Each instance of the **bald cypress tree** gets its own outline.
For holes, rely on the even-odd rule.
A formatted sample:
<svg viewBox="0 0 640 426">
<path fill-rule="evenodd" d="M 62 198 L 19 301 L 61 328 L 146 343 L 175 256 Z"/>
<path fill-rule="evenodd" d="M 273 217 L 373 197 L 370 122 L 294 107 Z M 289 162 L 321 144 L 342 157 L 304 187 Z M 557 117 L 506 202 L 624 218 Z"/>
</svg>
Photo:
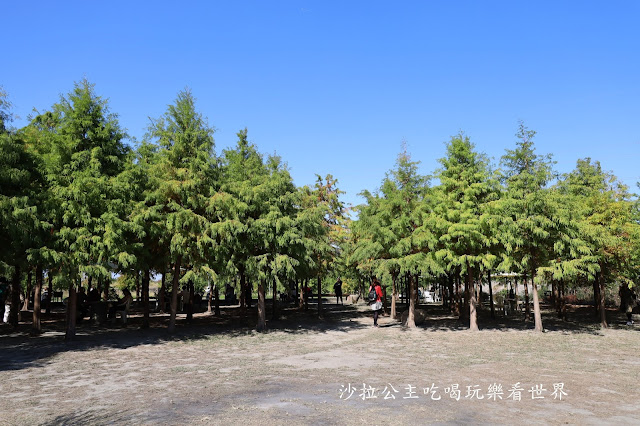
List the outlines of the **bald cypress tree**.
<svg viewBox="0 0 640 426">
<path fill-rule="evenodd" d="M 533 292 L 535 330 L 539 332 L 543 330 L 536 279 L 538 268 L 547 266 L 549 261 L 554 255 L 554 244 L 559 238 L 558 234 L 562 231 L 561 221 L 563 216 L 556 213 L 559 207 L 548 186 L 554 176 L 550 154 L 545 156 L 536 154 L 533 139 L 536 134 L 521 123 L 517 135 L 516 149 L 507 151 L 502 160 L 505 170 L 506 195 L 500 201 L 503 218 L 501 238 L 511 260 L 509 265 L 525 275 L 525 290 L 529 279 L 531 283 Z M 528 293 L 525 293 L 526 319 L 530 314 Z"/>
<path fill-rule="evenodd" d="M 602 328 L 608 327 L 605 303 L 606 288 L 615 283 L 632 286 L 635 275 L 633 268 L 634 237 L 637 233 L 637 226 L 632 217 L 632 204 L 626 187 L 620 183 L 613 174 L 603 171 L 599 162 L 587 158 L 578 160 L 575 169 L 565 176 L 559 187 L 566 197 L 575 216 L 574 222 L 578 228 L 578 237 L 571 242 L 582 241 L 586 247 L 575 256 L 573 262 L 585 278 L 594 283 L 594 296 Z"/>
<path fill-rule="evenodd" d="M 197 270 L 207 263 L 206 255 L 208 249 L 216 243 L 207 231 L 210 227 L 210 221 L 207 214 L 207 207 L 215 189 L 217 169 L 217 163 L 214 153 L 214 129 L 208 125 L 207 120 L 195 109 L 195 100 L 189 89 L 179 92 L 173 104 L 169 105 L 164 115 L 157 120 L 153 120 L 149 130 L 149 136 L 158 142 L 159 147 L 157 163 L 155 167 L 159 182 L 153 198 L 161 208 L 164 228 L 169 247 L 170 258 L 173 265 L 173 274 L 169 331 L 175 331 L 179 281 L 186 283 L 189 279 L 188 271 Z"/>
<path fill-rule="evenodd" d="M 47 183 L 51 190 L 50 214 L 56 255 L 60 277 L 67 283 L 69 291 L 66 340 L 72 340 L 75 335 L 76 309 L 76 290 L 81 282 L 82 275 L 107 277 L 111 275 L 110 262 L 116 254 L 105 237 L 112 205 L 117 202 L 119 195 L 116 189 L 115 178 L 123 171 L 129 150 L 124 142 L 127 136 L 118 124 L 117 115 L 110 113 L 107 101 L 96 94 L 93 85 L 85 80 L 75 84 L 74 89 L 53 106 L 51 111 L 38 115 L 31 124 L 39 134 L 37 138 L 39 145 L 37 149 L 42 155 Z"/>
<path fill-rule="evenodd" d="M 367 198 L 368 203 L 360 208 L 360 212 L 363 216 L 356 227 L 364 238 L 359 241 L 360 247 L 356 248 L 354 255 L 362 262 L 372 261 L 379 270 L 386 270 L 393 277 L 406 276 L 409 286 L 409 304 L 407 326 L 415 329 L 415 303 L 417 296 L 417 284 L 414 279 L 420 272 L 432 272 L 436 266 L 430 253 L 434 245 L 433 235 L 430 228 L 424 224 L 425 215 L 429 207 L 426 197 L 428 190 L 428 181 L 426 177 L 418 173 L 418 162 L 414 162 L 404 146 L 402 151 L 398 156 L 395 168 L 387 174 L 378 193 L 373 195 L 365 191 L 363 195 Z M 392 312 L 395 303 L 392 299 Z"/>
<path fill-rule="evenodd" d="M 432 218 L 431 222 L 439 241 L 436 257 L 444 262 L 446 270 L 453 274 L 459 271 L 464 275 L 466 284 L 465 300 L 468 302 L 470 326 L 470 330 L 478 330 L 476 306 L 476 273 L 495 264 L 496 256 L 491 250 L 492 240 L 485 222 L 489 214 L 488 203 L 498 198 L 498 182 L 490 168 L 488 159 L 483 155 L 476 152 L 474 146 L 466 135 L 460 134 L 452 138 L 447 145 L 446 156 L 439 160 L 442 166 L 437 175 L 440 184 L 435 190 Z"/>
</svg>

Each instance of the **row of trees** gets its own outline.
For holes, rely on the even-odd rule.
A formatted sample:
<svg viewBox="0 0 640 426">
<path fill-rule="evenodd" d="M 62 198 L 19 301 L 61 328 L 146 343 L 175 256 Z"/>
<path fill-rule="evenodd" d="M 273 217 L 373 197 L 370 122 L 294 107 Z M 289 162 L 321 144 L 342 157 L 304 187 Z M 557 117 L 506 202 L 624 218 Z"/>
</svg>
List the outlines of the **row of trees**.
<svg viewBox="0 0 640 426">
<path fill-rule="evenodd" d="M 334 177 L 319 178 L 314 186 L 296 187 L 282 159 L 274 155 L 265 157 L 248 141 L 246 129 L 239 131 L 237 146 L 215 156 L 213 129 L 195 108 L 194 98 L 188 90 L 181 91 L 162 117 L 151 121 L 144 141 L 132 147 L 105 99 L 97 96 L 91 83 L 82 81 L 47 112 L 37 114 L 26 127 L 13 130 L 7 96 L 1 96 L 0 149 L 0 239 L 9 243 L 0 245 L 0 275 L 11 277 L 13 301 L 10 321 L 16 326 L 21 282 L 28 273 L 28 284 L 35 274 L 34 332 L 40 332 L 40 295 L 45 270 L 51 287 L 53 279 L 69 289 L 67 339 L 75 335 L 76 290 L 85 278 L 107 297 L 113 273 L 141 276 L 145 326 L 149 326 L 149 283 L 151 275 L 159 273 L 171 279 L 170 331 L 175 330 L 178 284 L 198 281 L 215 284 L 229 277 L 240 277 L 243 308 L 252 282 L 258 285 L 259 330 L 265 329 L 265 288 L 270 287 L 274 294 L 293 280 L 323 279 L 337 255 L 335 240 L 340 238 L 344 208 L 338 198 L 339 192 Z"/>
<path fill-rule="evenodd" d="M 501 169 L 494 168 L 488 158 L 477 151 L 466 135 L 460 134 L 451 138 L 435 175 L 438 184 L 430 188 L 428 177 L 418 174 L 418 163 L 413 161 L 405 150 L 399 155 L 395 169 L 388 173 L 377 193 L 364 192 L 367 202 L 360 209 L 358 220 L 353 225 L 353 240 L 347 261 L 354 268 L 366 274 L 384 274 L 391 277 L 393 294 L 390 314 L 394 317 L 398 278 L 404 277 L 412 292 L 407 325 L 414 326 L 415 278 L 420 275 L 439 281 L 449 289 L 452 310 L 469 320 L 470 329 L 477 330 L 477 285 L 485 276 L 490 283 L 492 272 L 516 272 L 524 280 L 527 314 L 529 318 L 528 282 L 532 287 L 535 330 L 543 331 L 538 293 L 538 282 L 552 282 L 554 299 L 560 312 L 563 292 L 572 286 L 592 285 L 602 326 L 606 328 L 605 287 L 619 284 L 631 286 L 638 277 L 639 229 L 635 203 L 625 187 L 611 174 L 603 171 L 599 163 L 588 158 L 579 160 L 571 173 L 560 176 L 554 171 L 551 155 L 536 155 L 533 139 L 536 134 L 520 123 L 516 146 L 501 157 Z"/>
<path fill-rule="evenodd" d="M 23 129 L 11 128 L 11 111 L 5 94 L 0 92 L 0 240 L 8 242 L 0 245 L 0 276 L 11 277 L 12 321 L 16 326 L 21 283 L 35 281 L 34 331 L 40 331 L 40 294 L 46 272 L 50 287 L 56 282 L 69 290 L 67 339 L 75 335 L 75 293 L 84 278 L 107 297 L 114 272 L 141 279 L 145 327 L 149 319 L 149 280 L 153 274 L 162 274 L 161 300 L 165 285 L 171 284 L 170 330 L 175 329 L 178 285 L 196 281 L 205 285 L 239 279 L 241 307 L 244 313 L 254 285 L 258 288 L 259 331 L 265 328 L 265 292 L 270 288 L 274 294 L 301 280 L 316 280 L 318 293 L 327 274 L 352 276 L 363 287 L 372 276 L 390 277 L 393 292 L 391 313 L 395 318 L 398 284 L 402 279 L 411 290 L 408 325 L 413 327 L 418 276 L 425 276 L 448 289 L 448 305 L 477 331 L 477 285 L 497 272 L 516 272 L 531 286 L 536 330 L 543 330 L 537 288 L 539 281 L 551 282 L 557 304 L 568 287 L 592 285 L 602 324 L 606 327 L 605 288 L 618 282 L 632 286 L 638 265 L 638 215 L 628 190 L 590 158 L 579 160 L 574 171 L 558 177 L 550 155 L 536 155 L 533 139 L 536 133 L 519 124 L 516 147 L 505 152 L 498 169 L 462 133 L 451 138 L 434 177 L 438 185 L 430 186 L 430 178 L 420 174 L 405 147 L 375 194 L 364 190 L 365 203 L 357 208 L 357 220 L 351 222 L 345 215 L 336 179 L 329 175 L 311 186 L 295 187 L 286 165 L 278 156 L 264 156 L 248 141 L 246 129 L 239 131 L 236 147 L 215 155 L 214 130 L 197 110 L 191 92 L 183 90 L 160 118 L 151 120 L 143 142 L 130 141 L 104 98 L 97 96 L 92 85 L 83 80 L 47 112 L 37 113 Z"/>
</svg>

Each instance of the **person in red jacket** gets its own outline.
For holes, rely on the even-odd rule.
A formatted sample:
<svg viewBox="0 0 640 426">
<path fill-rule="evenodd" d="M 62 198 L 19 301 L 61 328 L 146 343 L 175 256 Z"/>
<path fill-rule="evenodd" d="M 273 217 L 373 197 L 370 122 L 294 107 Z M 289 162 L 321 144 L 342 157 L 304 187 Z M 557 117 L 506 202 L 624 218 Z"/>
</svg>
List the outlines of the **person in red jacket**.
<svg viewBox="0 0 640 426">
<path fill-rule="evenodd" d="M 373 289 L 376 294 L 375 302 L 371 304 L 371 308 L 374 313 L 374 327 L 378 327 L 378 317 L 380 312 L 382 308 L 382 302 L 383 294 L 380 283 L 377 278 L 373 278 L 372 284 L 369 289 L 370 293 Z"/>
</svg>

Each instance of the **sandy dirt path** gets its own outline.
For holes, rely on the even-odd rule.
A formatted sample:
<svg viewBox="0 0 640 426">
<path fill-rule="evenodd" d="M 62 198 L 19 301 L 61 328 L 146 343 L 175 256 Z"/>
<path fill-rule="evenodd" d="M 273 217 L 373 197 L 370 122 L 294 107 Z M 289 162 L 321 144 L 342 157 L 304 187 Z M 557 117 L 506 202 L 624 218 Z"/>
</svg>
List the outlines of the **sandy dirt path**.
<svg viewBox="0 0 640 426">
<path fill-rule="evenodd" d="M 519 424 L 640 424 L 640 357 L 640 328 L 618 326 L 602 331 L 595 327 L 562 327 L 540 334 L 500 324 L 473 334 L 456 321 L 441 315 L 412 332 L 386 316 L 381 321 L 381 328 L 373 328 L 367 308 L 327 305 L 324 320 L 318 321 L 309 314 L 285 311 L 285 318 L 270 323 L 270 332 L 261 334 L 229 317 L 225 323 L 208 323 L 206 314 L 200 314 L 200 323 L 180 326 L 175 336 L 169 336 L 164 329 L 138 330 L 134 324 L 125 329 L 80 329 L 76 343 L 62 343 L 59 333 L 51 332 L 36 338 L 6 332 L 0 339 L 0 424 L 247 424 Z"/>
</svg>

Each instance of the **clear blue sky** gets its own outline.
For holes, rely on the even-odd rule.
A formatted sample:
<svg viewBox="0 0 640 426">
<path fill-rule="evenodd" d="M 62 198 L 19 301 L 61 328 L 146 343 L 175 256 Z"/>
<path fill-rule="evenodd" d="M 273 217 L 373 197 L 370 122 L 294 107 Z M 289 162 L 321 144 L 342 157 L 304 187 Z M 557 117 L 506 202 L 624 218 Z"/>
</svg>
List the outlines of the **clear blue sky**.
<svg viewBox="0 0 640 426">
<path fill-rule="evenodd" d="M 553 153 L 560 173 L 570 171 L 578 158 L 592 157 L 634 189 L 639 178 L 640 140 L 640 1 L 385 1 L 236 1 L 168 2 L 118 1 L 5 2 L 1 5 L 3 41 L 0 81 L 20 118 L 13 125 L 21 126 L 32 109 L 46 110 L 84 76 L 94 83 L 131 136 L 142 139 L 150 117 L 158 118 L 182 88 L 189 86 L 198 100 L 197 107 L 216 129 L 216 152 L 235 144 L 237 131 L 247 126 L 250 140 L 264 153 L 277 152 L 287 162 L 297 185 L 313 184 L 316 174 L 333 174 L 347 193 L 346 202 L 363 202 L 356 194 L 364 189 L 375 190 L 394 163 L 403 139 L 424 173 L 432 173 L 449 137 L 463 130 L 481 151 L 498 160 L 506 148 L 514 148 L 518 119 L 539 133 L 535 140 L 538 154 Z"/>
</svg>

